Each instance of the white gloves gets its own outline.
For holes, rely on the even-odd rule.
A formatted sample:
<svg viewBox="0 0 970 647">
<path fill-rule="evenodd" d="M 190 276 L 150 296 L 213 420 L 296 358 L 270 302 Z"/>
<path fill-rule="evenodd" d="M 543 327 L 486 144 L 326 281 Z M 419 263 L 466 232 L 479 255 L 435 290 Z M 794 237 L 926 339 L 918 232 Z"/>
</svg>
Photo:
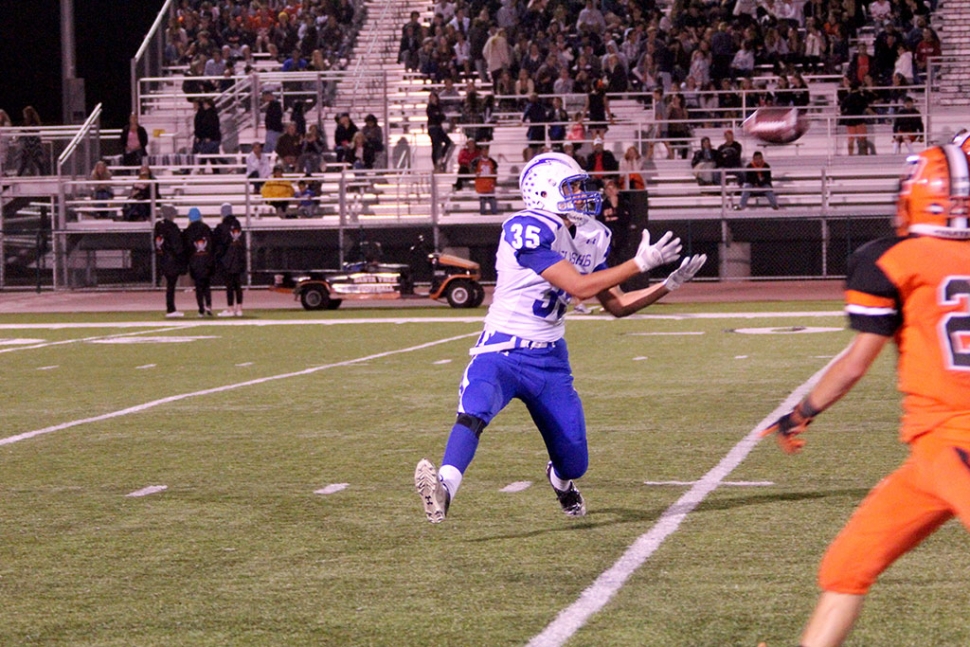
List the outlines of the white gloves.
<svg viewBox="0 0 970 647">
<path fill-rule="evenodd" d="M 664 286 L 671 292 L 678 289 L 684 283 L 690 281 L 704 264 L 707 259 L 706 254 L 699 254 L 693 256 L 684 258 L 679 268 L 673 271 L 664 282 Z"/>
<path fill-rule="evenodd" d="M 673 238 L 673 233 L 668 231 L 654 245 L 650 245 L 650 235 L 648 230 L 644 229 L 642 233 L 642 240 L 633 259 L 641 272 L 646 272 L 651 269 L 673 261 L 679 256 L 682 246 L 679 238 Z"/>
</svg>

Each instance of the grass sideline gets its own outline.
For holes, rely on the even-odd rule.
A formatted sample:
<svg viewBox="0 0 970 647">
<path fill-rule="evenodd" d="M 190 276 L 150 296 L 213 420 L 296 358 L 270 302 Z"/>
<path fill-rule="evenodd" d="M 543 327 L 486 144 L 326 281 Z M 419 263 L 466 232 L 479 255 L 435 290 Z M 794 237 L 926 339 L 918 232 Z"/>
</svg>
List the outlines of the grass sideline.
<svg viewBox="0 0 970 647">
<path fill-rule="evenodd" d="M 523 645 L 539 633 L 676 501 L 685 487 L 644 485 L 644 481 L 692 481 L 707 472 L 772 409 L 842 348 L 850 337 L 841 317 L 697 318 L 701 314 L 839 311 L 836 303 L 654 306 L 647 317 L 616 321 L 576 317 L 566 326 L 578 391 L 585 400 L 592 464 L 581 484 L 590 512 L 582 521 L 563 517 L 543 476 L 546 452 L 523 407 L 516 403 L 490 424 L 448 520 L 439 527 L 426 524 L 410 479 L 419 457 L 441 458 L 471 337 L 404 352 L 408 348 L 478 332 L 483 312 L 432 308 L 402 311 L 258 312 L 245 326 L 187 319 L 188 327 L 171 330 L 113 328 L 112 322 L 154 321 L 145 313 L 1 316 L 0 324 L 103 323 L 105 328 L 0 329 L 0 338 L 28 337 L 54 342 L 132 333 L 129 337 L 195 337 L 182 343 L 66 343 L 0 354 L 0 428 L 4 437 L 182 394 L 327 366 L 315 372 L 185 399 L 117 418 L 67 429 L 0 448 L 0 644 L 101 645 Z M 768 442 L 760 444 L 727 480 L 774 483 L 759 487 L 723 485 L 713 492 L 568 644 L 661 646 L 792 645 L 815 601 L 815 569 L 825 547 L 866 492 L 906 454 L 896 437 L 899 408 L 889 352 L 854 392 L 812 425 L 805 453 L 787 458 Z M 969 602 L 966 532 L 953 522 L 892 568 L 875 588 L 849 645 L 967 645 L 970 633 L 962 617 Z M 165 491 L 139 498 L 125 496 L 150 485 L 167 485 Z M 499 491 L 514 480 L 534 483 L 517 494 Z M 737 328 L 775 329 L 776 334 L 742 334 Z M 835 329 L 810 335 L 794 329 L 808 326 Z M 347 326 L 299 324 L 327 320 L 348 321 Z M 314 492 L 346 483 L 332 495 Z"/>
</svg>

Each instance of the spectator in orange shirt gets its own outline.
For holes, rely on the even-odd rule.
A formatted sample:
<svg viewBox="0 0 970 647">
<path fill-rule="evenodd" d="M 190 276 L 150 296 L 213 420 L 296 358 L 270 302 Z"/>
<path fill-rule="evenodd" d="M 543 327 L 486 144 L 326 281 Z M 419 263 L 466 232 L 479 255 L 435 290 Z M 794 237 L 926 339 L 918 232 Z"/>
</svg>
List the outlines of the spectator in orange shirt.
<svg viewBox="0 0 970 647">
<path fill-rule="evenodd" d="M 489 144 L 486 140 L 478 144 L 479 154 L 472 162 L 471 167 L 475 175 L 474 183 L 476 192 L 479 196 L 480 204 L 480 214 L 486 215 L 486 207 L 490 208 L 488 212 L 495 216 L 498 212 L 498 206 L 495 191 L 497 183 L 497 175 L 498 165 L 496 161 L 489 156 Z"/>
</svg>

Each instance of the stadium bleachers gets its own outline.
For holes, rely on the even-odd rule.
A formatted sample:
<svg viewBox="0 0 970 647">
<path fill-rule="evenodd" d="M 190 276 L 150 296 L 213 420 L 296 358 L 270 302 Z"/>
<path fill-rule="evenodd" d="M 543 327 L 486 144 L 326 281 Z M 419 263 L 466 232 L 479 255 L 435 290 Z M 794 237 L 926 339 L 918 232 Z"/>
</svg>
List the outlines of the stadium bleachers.
<svg viewBox="0 0 970 647">
<path fill-rule="evenodd" d="M 323 72 L 280 72 L 279 63 L 260 53 L 253 58 L 249 74 L 238 74 L 217 98 L 223 132 L 223 150 L 214 161 L 191 155 L 193 107 L 183 85 L 187 67 L 181 63 L 168 66 L 160 76 L 137 79 L 137 110 L 150 135 L 149 162 L 157 179 L 153 211 L 162 203 L 173 204 L 183 216 L 192 205 L 200 208 L 205 216 L 216 218 L 221 204 L 228 201 L 250 230 L 321 229 L 405 224 L 496 225 L 507 212 L 522 207 L 516 182 L 528 138 L 517 109 L 499 108 L 486 126 L 491 130 L 491 156 L 499 161 L 498 199 L 500 216 L 479 215 L 479 198 L 469 183 L 459 191 L 453 187 L 458 169 L 454 154 L 446 159 L 446 172 L 433 172 L 425 111 L 428 93 L 440 84 L 396 60 L 402 27 L 413 10 L 429 24 L 433 11 L 429 2 L 368 0 L 359 3 L 358 39 L 340 69 Z M 891 218 L 898 170 L 905 154 L 892 152 L 892 117 L 885 105 L 869 127 L 876 154 L 864 157 L 848 156 L 846 136 L 838 117 L 839 74 L 808 74 L 810 130 L 797 142 L 784 146 L 767 145 L 745 135 L 741 127 L 743 113 L 706 115 L 692 123 L 691 151 L 708 135 L 716 148 L 728 127 L 734 131 L 747 159 L 756 150 L 763 151 L 774 172 L 774 188 L 782 208 L 770 216 L 780 219 L 858 216 Z M 244 157 L 252 142 L 265 137 L 259 98 L 265 88 L 277 94 L 288 109 L 297 98 L 307 101 L 306 122 L 318 124 L 331 147 L 334 115 L 345 110 L 360 124 L 365 114 L 375 114 L 385 133 L 384 169 L 363 173 L 334 164 L 306 179 L 321 190 L 312 217 L 300 217 L 296 199 L 283 218 L 258 195 L 244 178 Z M 699 187 L 687 160 L 656 157 L 645 161 L 641 174 L 645 178 L 650 220 L 736 220 L 766 216 L 764 204 L 755 199 L 745 212 L 733 211 L 740 190 L 732 184 Z M 970 72 L 962 66 L 970 29 L 955 27 L 970 22 L 970 13 L 957 1 L 940 2 L 945 59 L 933 84 L 909 87 L 926 119 L 927 137 L 918 146 L 941 142 L 966 125 L 966 113 L 954 104 L 969 95 L 964 86 Z M 147 231 L 151 223 L 120 221 L 131 179 L 109 154 L 115 175 L 116 198 L 105 204 L 93 202 L 87 172 L 75 173 L 59 182 L 51 177 L 7 181 L 3 193 L 6 204 L 41 194 L 64 196 L 64 231 Z M 652 109 L 645 95 L 628 92 L 610 97 L 615 120 L 606 136 L 606 146 L 619 158 L 630 145 L 645 153 L 651 141 Z M 758 93 L 773 90 L 777 77 L 770 65 L 757 66 L 751 92 L 742 95 L 746 106 Z M 457 152 L 476 125 L 459 123 L 449 132 Z M 562 97 L 570 115 L 585 102 L 585 95 L 579 93 Z M 492 93 L 495 88 L 472 75 L 471 84 L 482 94 Z M 861 29 L 859 39 L 872 41 L 873 28 Z M 463 99 L 466 79 L 455 84 Z M 101 137 L 117 137 L 114 131 L 101 131 Z M 295 173 L 286 175 L 294 184 L 301 176 Z"/>
</svg>

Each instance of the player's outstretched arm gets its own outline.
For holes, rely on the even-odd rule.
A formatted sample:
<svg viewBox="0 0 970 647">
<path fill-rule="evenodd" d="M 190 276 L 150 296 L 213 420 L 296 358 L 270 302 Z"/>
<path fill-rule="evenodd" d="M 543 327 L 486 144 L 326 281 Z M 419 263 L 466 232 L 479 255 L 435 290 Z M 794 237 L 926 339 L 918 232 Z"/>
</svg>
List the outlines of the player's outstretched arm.
<svg viewBox="0 0 970 647">
<path fill-rule="evenodd" d="M 564 259 L 542 271 L 541 276 L 552 285 L 565 291 L 572 296 L 582 300 L 590 298 L 619 284 L 637 275 L 640 271 L 635 262 L 631 259 L 619 265 L 587 274 L 582 274 L 568 261 Z"/>
<path fill-rule="evenodd" d="M 635 257 L 619 265 L 587 274 L 581 274 L 567 261 L 561 261 L 551 266 L 541 273 L 542 277 L 556 287 L 581 300 L 593 297 L 641 273 L 670 262 L 676 259 L 682 247 L 679 238 L 674 238 L 673 233 L 668 231 L 654 244 L 650 244 L 650 233 L 645 229 Z"/>
<path fill-rule="evenodd" d="M 628 316 L 652 304 L 670 292 L 674 291 L 693 278 L 707 260 L 706 255 L 700 254 L 684 258 L 679 267 L 670 274 L 664 282 L 644 289 L 628 292 L 624 292 L 618 286 L 600 293 L 596 296 L 605 309 L 618 318 Z"/>
<path fill-rule="evenodd" d="M 862 332 L 857 334 L 850 344 L 822 376 L 819 381 L 806 397 L 789 412 L 782 416 L 762 432 L 762 436 L 774 435 L 780 447 L 787 453 L 797 453 L 806 442 L 796 436 L 804 431 L 816 416 L 843 397 L 866 373 L 890 338 L 882 335 Z"/>
</svg>

